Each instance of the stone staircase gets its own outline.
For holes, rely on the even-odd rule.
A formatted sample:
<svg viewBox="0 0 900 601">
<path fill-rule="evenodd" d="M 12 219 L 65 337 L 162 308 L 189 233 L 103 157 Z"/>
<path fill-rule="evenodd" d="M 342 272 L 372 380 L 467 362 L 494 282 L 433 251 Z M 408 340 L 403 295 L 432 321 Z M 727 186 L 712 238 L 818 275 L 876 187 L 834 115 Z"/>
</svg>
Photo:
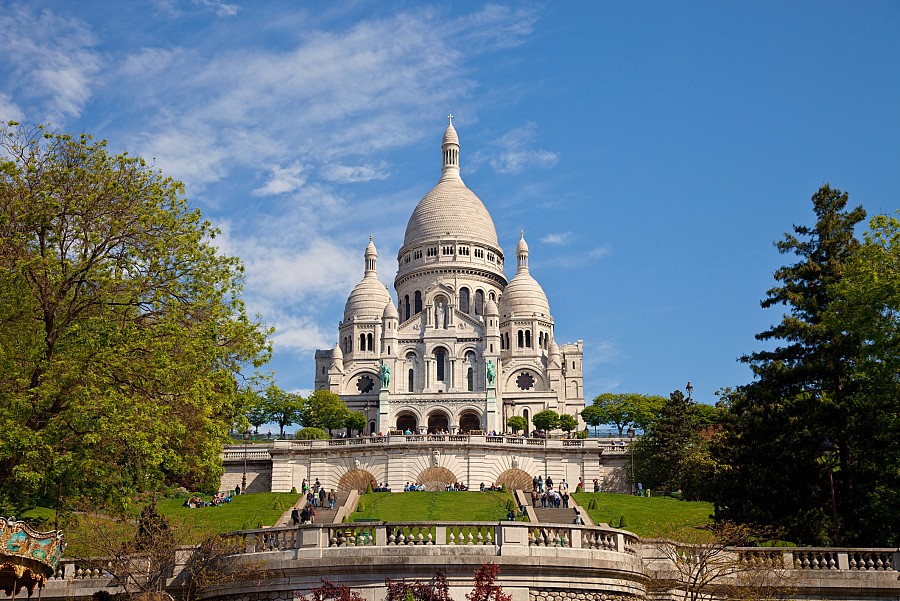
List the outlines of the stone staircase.
<svg viewBox="0 0 900 601">
<path fill-rule="evenodd" d="M 576 514 L 574 508 L 544 508 L 538 507 L 533 509 L 538 523 L 572 524 Z"/>
<path fill-rule="evenodd" d="M 348 491 L 336 491 L 337 498 L 334 509 L 327 509 L 327 501 L 325 507 L 319 507 L 315 509 L 316 515 L 313 523 L 320 524 L 329 524 L 334 523 L 334 520 L 339 510 L 347 500 L 348 496 Z M 279 519 L 275 526 L 288 526 L 292 524 L 291 515 L 292 507 L 287 510 Z M 298 510 L 302 510 L 306 503 L 306 497 L 301 497 L 295 506 Z"/>
</svg>

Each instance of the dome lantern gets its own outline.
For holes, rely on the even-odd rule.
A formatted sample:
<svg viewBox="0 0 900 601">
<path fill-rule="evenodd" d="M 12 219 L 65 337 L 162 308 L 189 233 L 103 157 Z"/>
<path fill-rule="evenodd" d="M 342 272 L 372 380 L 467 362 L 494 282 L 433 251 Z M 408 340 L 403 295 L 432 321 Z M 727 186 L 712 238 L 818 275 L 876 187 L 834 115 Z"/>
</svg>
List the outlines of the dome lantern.
<svg viewBox="0 0 900 601">
<path fill-rule="evenodd" d="M 456 131 L 452 124 L 453 116 L 451 112 L 448 117 L 450 122 L 445 131 L 442 143 L 442 180 L 447 179 L 460 179 L 459 156 L 460 145 Z"/>
</svg>

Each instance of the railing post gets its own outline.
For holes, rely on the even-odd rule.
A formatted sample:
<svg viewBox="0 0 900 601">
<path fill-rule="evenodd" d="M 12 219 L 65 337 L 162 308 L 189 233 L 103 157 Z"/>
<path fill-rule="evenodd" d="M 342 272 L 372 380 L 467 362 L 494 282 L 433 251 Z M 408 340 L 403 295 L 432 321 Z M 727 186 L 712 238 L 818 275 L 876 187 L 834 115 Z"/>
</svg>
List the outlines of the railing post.
<svg viewBox="0 0 900 601">
<path fill-rule="evenodd" d="M 63 575 L 65 580 L 70 580 L 74 579 L 75 574 L 76 570 L 76 566 L 74 562 L 64 564 L 63 569 Z"/>
<path fill-rule="evenodd" d="M 582 548 L 582 530 L 579 528 L 571 528 L 569 533 L 570 543 L 571 548 L 575 548 L 579 549 Z"/>
<path fill-rule="evenodd" d="M 435 528 L 435 545 L 447 545 L 447 530 L 446 526 L 436 525 Z"/>
<path fill-rule="evenodd" d="M 792 551 L 786 551 L 782 553 L 783 569 L 788 570 L 794 570 L 794 557 Z"/>
<path fill-rule="evenodd" d="M 618 531 L 615 535 L 616 545 L 615 551 L 623 553 L 625 552 L 625 535 Z"/>
<path fill-rule="evenodd" d="M 383 524 L 382 524 L 375 527 L 375 545 L 379 547 L 383 547 L 387 545 L 387 527 Z"/>
<path fill-rule="evenodd" d="M 246 550 L 247 553 L 252 553 L 256 551 L 256 543 L 257 539 L 256 534 L 252 533 L 245 534 Z"/>
<path fill-rule="evenodd" d="M 843 551 L 836 552 L 837 564 L 837 569 L 845 571 L 849 570 L 849 555 L 847 551 Z"/>
</svg>

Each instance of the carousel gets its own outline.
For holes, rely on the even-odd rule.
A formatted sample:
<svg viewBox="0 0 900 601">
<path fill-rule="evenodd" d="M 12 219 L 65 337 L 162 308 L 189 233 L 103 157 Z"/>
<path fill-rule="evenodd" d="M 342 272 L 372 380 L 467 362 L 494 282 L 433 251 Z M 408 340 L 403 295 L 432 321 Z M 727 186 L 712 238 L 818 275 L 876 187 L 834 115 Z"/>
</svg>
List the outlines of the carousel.
<svg viewBox="0 0 900 601">
<path fill-rule="evenodd" d="M 39 596 L 48 578 L 54 574 L 64 547 L 63 538 L 61 531 L 38 532 L 25 523 L 11 518 L 0 518 L 0 589 L 13 599 L 24 589 L 30 597 L 37 587 Z"/>
</svg>

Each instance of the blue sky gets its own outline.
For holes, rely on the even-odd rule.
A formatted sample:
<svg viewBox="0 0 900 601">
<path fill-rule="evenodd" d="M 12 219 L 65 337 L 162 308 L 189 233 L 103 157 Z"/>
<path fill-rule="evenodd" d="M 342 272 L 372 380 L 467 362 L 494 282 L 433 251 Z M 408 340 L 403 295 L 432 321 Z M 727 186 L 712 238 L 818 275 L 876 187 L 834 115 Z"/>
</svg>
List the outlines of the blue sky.
<svg viewBox="0 0 900 601">
<path fill-rule="evenodd" d="M 391 287 L 407 217 L 440 175 L 440 140 L 450 111 L 460 137 L 462 177 L 490 210 L 508 258 L 522 229 L 531 249 L 531 272 L 547 292 L 559 342 L 585 340 L 585 397 L 609 391 L 666 394 L 692 380 L 696 399 L 713 403 L 715 390 L 748 382 L 752 374 L 736 358 L 761 347 L 753 336 L 779 319 L 780 311 L 759 309 L 775 269 L 786 261 L 771 244 L 794 224 L 812 223 L 810 197 L 825 181 L 845 190 L 871 214 L 896 211 L 900 153 L 900 5 L 896 2 L 561 2 L 496 3 L 168 1 L 144 2 L 0 2 L 0 118 L 54 125 L 108 139 L 112 149 L 140 154 L 185 183 L 189 200 L 223 230 L 222 248 L 246 261 L 246 302 L 275 332 L 272 371 L 281 388 L 308 391 L 314 375 L 313 350 L 333 347 L 347 294 L 363 274 L 363 251 L 372 232 L 379 251 L 379 277 Z"/>
</svg>

